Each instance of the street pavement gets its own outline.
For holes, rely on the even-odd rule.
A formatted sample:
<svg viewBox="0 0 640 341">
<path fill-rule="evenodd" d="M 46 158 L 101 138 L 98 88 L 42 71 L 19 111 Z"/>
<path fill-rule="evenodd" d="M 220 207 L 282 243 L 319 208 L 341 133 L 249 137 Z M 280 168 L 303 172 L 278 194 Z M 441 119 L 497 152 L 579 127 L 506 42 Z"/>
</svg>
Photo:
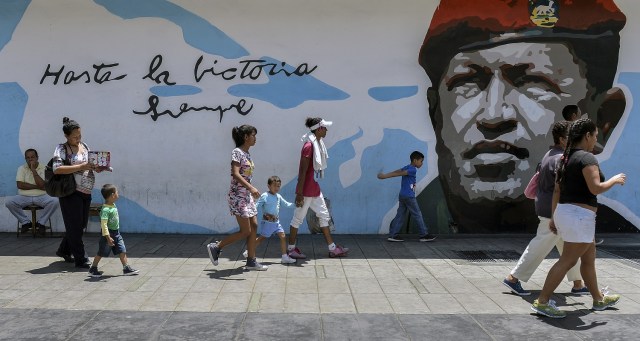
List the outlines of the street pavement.
<svg viewBox="0 0 640 341">
<path fill-rule="evenodd" d="M 523 288 L 533 291 L 531 296 L 522 297 L 511 294 L 501 282 L 511 269 L 533 235 L 442 236 L 432 242 L 418 242 L 416 236 L 408 236 L 404 243 L 390 243 L 381 235 L 335 235 L 336 242 L 352 249 L 347 258 L 329 258 L 323 238 L 318 235 L 301 235 L 298 245 L 309 258 L 290 265 L 280 265 L 279 242 L 275 236 L 258 247 L 258 259 L 270 268 L 263 272 L 243 270 L 243 243 L 237 243 L 224 249 L 217 268 L 211 264 L 204 245 L 222 236 L 143 234 L 123 234 L 131 265 L 141 271 L 135 276 L 123 276 L 119 260 L 114 257 L 103 259 L 100 265 L 104 277 L 95 279 L 54 255 L 61 238 L 35 238 L 4 233 L 0 237 L 0 340 L 425 340 L 639 340 L 640 325 L 640 234 L 619 234 L 601 235 L 606 241 L 598 247 L 597 262 L 599 285 L 623 296 L 618 305 L 603 312 L 591 311 L 591 297 L 569 294 L 571 285 L 564 281 L 553 296 L 560 308 L 569 312 L 566 319 L 552 319 L 535 315 L 529 308 L 542 286 L 548 270 L 558 257 L 554 250 Z M 91 232 L 84 239 L 89 256 L 96 253 L 99 236 Z"/>
</svg>

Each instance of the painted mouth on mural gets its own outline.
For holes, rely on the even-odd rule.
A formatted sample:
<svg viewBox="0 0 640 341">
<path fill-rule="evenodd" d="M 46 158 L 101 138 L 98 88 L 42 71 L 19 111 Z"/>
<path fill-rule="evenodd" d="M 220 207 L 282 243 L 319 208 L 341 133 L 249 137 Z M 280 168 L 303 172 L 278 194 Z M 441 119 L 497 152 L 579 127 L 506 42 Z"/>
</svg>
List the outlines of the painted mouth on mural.
<svg viewBox="0 0 640 341">
<path fill-rule="evenodd" d="M 518 147 L 510 143 L 504 141 L 496 140 L 494 141 L 482 141 L 474 144 L 472 148 L 462 153 L 462 157 L 465 159 L 472 159 L 476 157 L 481 154 L 494 154 L 505 153 L 510 154 L 520 159 L 525 159 L 529 157 L 529 153 L 528 149 Z"/>
<path fill-rule="evenodd" d="M 482 164 L 474 165 L 475 173 L 473 177 L 485 182 L 505 182 L 514 174 L 516 166 L 516 162 L 512 160 L 504 163 L 494 164 Z"/>
</svg>

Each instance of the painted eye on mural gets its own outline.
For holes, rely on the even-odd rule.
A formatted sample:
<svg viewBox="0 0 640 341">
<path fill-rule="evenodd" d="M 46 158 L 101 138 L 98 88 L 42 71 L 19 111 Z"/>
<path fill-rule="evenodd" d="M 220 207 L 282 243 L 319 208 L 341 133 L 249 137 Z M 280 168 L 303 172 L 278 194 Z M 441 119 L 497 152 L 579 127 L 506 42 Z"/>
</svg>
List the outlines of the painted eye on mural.
<svg viewBox="0 0 640 341">
<path fill-rule="evenodd" d="M 470 74 L 468 75 L 460 75 L 452 77 L 450 81 L 447 84 L 448 90 L 454 92 L 454 94 L 468 98 L 472 97 L 476 95 L 487 87 L 488 81 L 487 77 L 483 77 L 482 75 L 474 74 Z"/>
<path fill-rule="evenodd" d="M 524 64 L 506 65 L 500 68 L 505 80 L 515 87 L 527 90 L 534 88 L 539 91 L 558 93 L 562 92 L 555 82 L 544 74 L 534 73 L 530 70 L 534 66 L 528 63 L 522 63 Z"/>
<path fill-rule="evenodd" d="M 447 89 L 454 92 L 454 94 L 468 98 L 472 97 L 476 95 L 487 87 L 491 79 L 492 75 L 489 70 L 478 65 L 468 65 L 468 72 L 456 74 L 450 77 L 446 82 Z"/>
<path fill-rule="evenodd" d="M 458 96 L 462 96 L 466 98 L 468 98 L 472 97 L 476 95 L 480 92 L 480 88 L 474 83 L 466 83 L 459 86 L 454 87 L 454 94 Z"/>
<path fill-rule="evenodd" d="M 517 87 L 522 88 L 537 88 L 544 91 L 550 91 L 554 93 L 559 93 L 561 92 L 557 85 L 552 82 L 545 77 L 538 76 L 534 75 L 522 75 L 512 80 L 512 84 Z"/>
</svg>

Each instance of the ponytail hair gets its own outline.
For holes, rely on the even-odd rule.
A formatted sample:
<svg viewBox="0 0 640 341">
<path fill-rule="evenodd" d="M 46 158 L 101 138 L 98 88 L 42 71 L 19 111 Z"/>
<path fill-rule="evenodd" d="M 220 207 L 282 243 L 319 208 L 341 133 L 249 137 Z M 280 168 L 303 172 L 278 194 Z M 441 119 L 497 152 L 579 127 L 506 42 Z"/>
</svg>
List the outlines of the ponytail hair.
<svg viewBox="0 0 640 341">
<path fill-rule="evenodd" d="M 63 133 L 68 136 L 69 135 L 76 129 L 80 129 L 80 126 L 76 121 L 72 120 L 67 117 L 63 117 Z"/>
<path fill-rule="evenodd" d="M 566 167 L 568 163 L 569 159 L 569 154 L 572 147 L 580 143 L 580 142 L 587 133 L 594 133 L 597 128 L 596 124 L 588 118 L 582 118 L 575 121 L 571 124 L 569 128 L 568 139 L 566 147 L 562 156 L 559 161 L 560 163 L 556 176 L 556 183 L 560 184 L 564 179 Z"/>
<path fill-rule="evenodd" d="M 245 136 L 247 135 L 256 134 L 258 130 L 254 127 L 250 125 L 242 125 L 240 126 L 233 127 L 232 132 L 232 137 L 236 145 L 236 147 L 239 147 L 243 145 L 245 141 Z"/>
</svg>

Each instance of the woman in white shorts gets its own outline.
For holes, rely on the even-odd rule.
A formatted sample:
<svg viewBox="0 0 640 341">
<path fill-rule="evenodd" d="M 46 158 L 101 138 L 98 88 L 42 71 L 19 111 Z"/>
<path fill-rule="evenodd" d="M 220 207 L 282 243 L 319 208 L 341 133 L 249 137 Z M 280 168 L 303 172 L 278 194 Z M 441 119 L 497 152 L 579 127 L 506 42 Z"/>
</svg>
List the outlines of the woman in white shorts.
<svg viewBox="0 0 640 341">
<path fill-rule="evenodd" d="M 568 271 L 580 258 L 581 264 L 580 273 L 593 299 L 593 310 L 603 310 L 616 304 L 621 297 L 617 295 L 608 295 L 598 290 L 595 262 L 596 251 L 594 242 L 597 195 L 607 191 L 616 184 L 624 185 L 627 175 L 620 173 L 605 181 L 597 160 L 591 152 L 596 143 L 598 133 L 597 126 L 588 118 L 576 120 L 571 126 L 569 133 L 569 141 L 560 162 L 558 169 L 552 204 L 552 218 L 549 228 L 560 235 L 564 241 L 564 250 L 559 259 L 549 271 L 538 299 L 534 301 L 531 309 L 542 315 L 555 318 L 566 317 L 566 312 L 558 309 L 550 298 Z"/>
</svg>

